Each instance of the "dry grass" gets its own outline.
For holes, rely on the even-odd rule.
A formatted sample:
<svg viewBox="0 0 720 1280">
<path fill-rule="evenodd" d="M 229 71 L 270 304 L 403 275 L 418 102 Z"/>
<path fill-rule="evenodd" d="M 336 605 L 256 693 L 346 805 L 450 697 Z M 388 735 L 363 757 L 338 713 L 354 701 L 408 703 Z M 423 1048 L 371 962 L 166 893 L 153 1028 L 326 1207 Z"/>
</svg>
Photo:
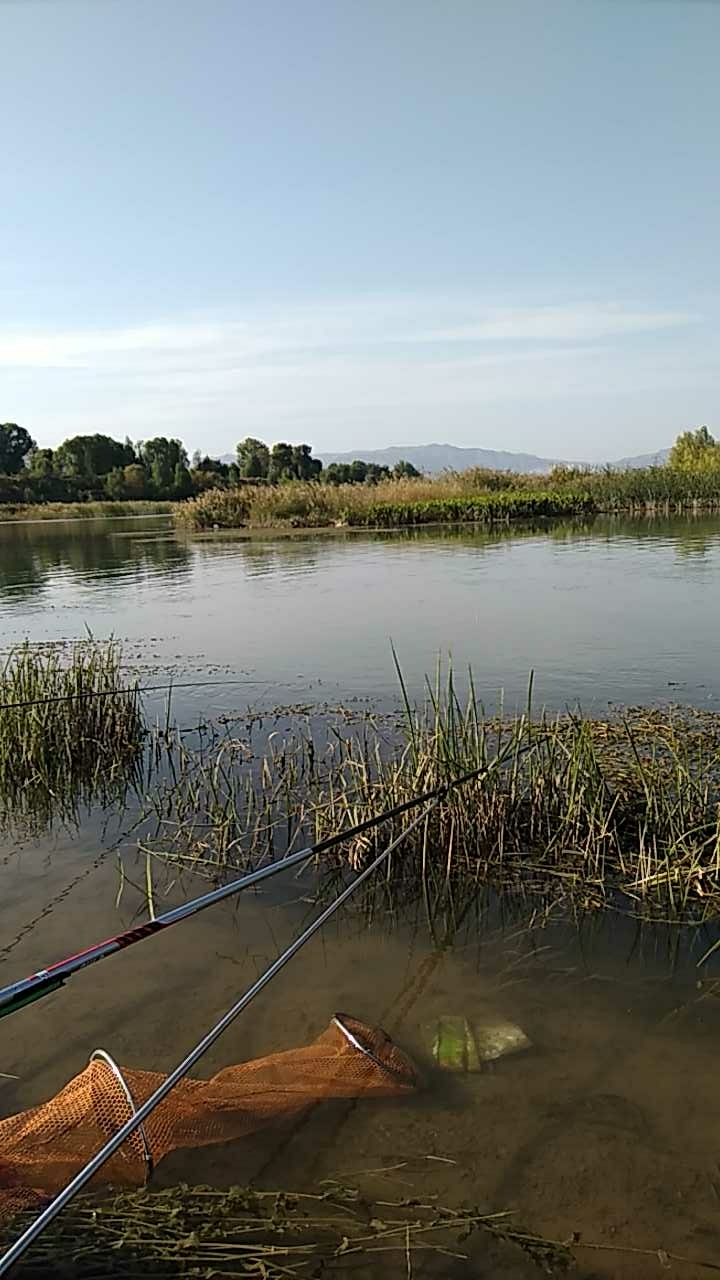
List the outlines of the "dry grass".
<svg viewBox="0 0 720 1280">
<path fill-rule="evenodd" d="M 318 482 L 292 482 L 276 486 L 244 486 L 238 489 L 208 491 L 174 508 L 177 523 L 195 530 L 247 527 L 357 527 L 390 528 L 429 523 L 477 523 L 611 512 L 653 513 L 720 509 L 720 482 L 711 475 L 674 472 L 666 466 L 643 470 L 601 471 L 556 468 L 550 475 L 519 475 L 475 469 L 464 473 L 449 473 L 433 478 L 387 480 L 375 485 L 362 484 L 333 486 Z"/>
<path fill-rule="evenodd" d="M 415 1266 L 437 1277 L 445 1273 L 448 1263 L 469 1265 L 464 1241 L 477 1234 L 512 1245 L 537 1266 L 538 1274 L 561 1275 L 570 1269 L 572 1258 L 568 1248 L 522 1230 L 507 1213 L 482 1213 L 474 1208 L 453 1209 L 419 1199 L 371 1202 L 356 1190 L 334 1183 L 319 1194 L 183 1186 L 160 1192 L 127 1192 L 111 1198 L 78 1200 L 54 1221 L 12 1273 L 27 1280 L 137 1280 L 167 1280 L 171 1277 L 256 1277 L 265 1280 L 291 1280 L 328 1274 L 364 1274 L 411 1277 Z"/>
<path fill-rule="evenodd" d="M 27 504 L 0 503 L 0 523 L 22 521 L 59 520 L 105 518 L 115 518 L 161 514 L 171 514 L 175 505 L 169 501 L 127 501 L 54 502 Z"/>
</svg>

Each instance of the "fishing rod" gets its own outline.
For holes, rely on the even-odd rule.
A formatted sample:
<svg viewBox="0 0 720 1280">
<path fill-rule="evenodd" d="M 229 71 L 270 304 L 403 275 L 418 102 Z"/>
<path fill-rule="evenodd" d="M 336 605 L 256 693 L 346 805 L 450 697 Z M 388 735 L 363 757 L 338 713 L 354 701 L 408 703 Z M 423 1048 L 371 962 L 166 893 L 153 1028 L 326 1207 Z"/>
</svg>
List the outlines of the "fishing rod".
<svg viewBox="0 0 720 1280">
<path fill-rule="evenodd" d="M 137 1129 L 144 1135 L 143 1123 L 247 1006 L 353 894 L 360 885 L 372 875 L 411 832 L 426 819 L 442 797 L 436 795 L 419 816 L 402 831 L 277 958 L 195 1046 L 153 1093 L 44 1209 L 0 1258 L 0 1277 L 4 1276 L 50 1223 Z"/>
<path fill-rule="evenodd" d="M 0 704 L 0 711 L 22 709 L 38 706 L 67 702 L 77 702 L 85 699 L 135 695 L 156 692 L 237 686 L 255 686 L 267 683 L 266 681 L 242 678 L 211 681 L 195 681 L 149 685 L 129 685 L 125 687 L 100 689 L 79 690 L 70 694 L 45 696 Z"/>
<path fill-rule="evenodd" d="M 277 874 L 292 868 L 418 806 L 443 797 L 451 790 L 488 773 L 505 759 L 502 752 L 492 762 L 421 794 L 336 834 L 284 857 L 142 924 L 131 928 L 0 989 L 0 1019 L 63 987 L 68 977 L 81 970 L 198 913 L 203 910 Z"/>
</svg>

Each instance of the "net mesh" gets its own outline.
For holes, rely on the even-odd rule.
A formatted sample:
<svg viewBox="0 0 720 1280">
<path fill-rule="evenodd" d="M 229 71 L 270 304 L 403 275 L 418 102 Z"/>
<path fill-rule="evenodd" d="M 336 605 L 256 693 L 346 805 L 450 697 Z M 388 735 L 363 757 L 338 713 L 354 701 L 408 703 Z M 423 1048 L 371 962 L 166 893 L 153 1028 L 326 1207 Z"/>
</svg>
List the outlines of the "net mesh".
<svg viewBox="0 0 720 1280">
<path fill-rule="evenodd" d="M 132 1134 L 96 1175 L 94 1184 L 141 1185 L 153 1167 L 173 1150 L 226 1142 L 251 1134 L 268 1123 L 295 1116 L 323 1099 L 399 1095 L 413 1090 L 418 1082 L 414 1066 L 381 1029 L 369 1027 L 351 1017 L 336 1014 L 327 1029 L 311 1044 L 226 1068 L 208 1080 L 185 1078 L 154 1110 L 139 1130 Z M 0 1121 L 0 1221 L 41 1204 L 62 1188 L 167 1078 L 161 1073 L 117 1067 L 107 1055 L 99 1054 L 50 1101 Z"/>
</svg>

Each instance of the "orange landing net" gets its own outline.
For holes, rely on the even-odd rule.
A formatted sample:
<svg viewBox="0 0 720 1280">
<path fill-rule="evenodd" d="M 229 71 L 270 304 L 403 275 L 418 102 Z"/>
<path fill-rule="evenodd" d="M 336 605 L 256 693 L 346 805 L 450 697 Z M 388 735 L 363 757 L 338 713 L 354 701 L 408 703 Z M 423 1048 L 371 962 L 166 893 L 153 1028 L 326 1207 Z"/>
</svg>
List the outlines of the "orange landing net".
<svg viewBox="0 0 720 1280">
<path fill-rule="evenodd" d="M 173 1150 L 222 1143 L 248 1135 L 274 1121 L 296 1116 L 316 1103 L 333 1098 L 397 1096 L 413 1091 L 419 1081 L 413 1064 L 382 1031 L 344 1015 L 335 1015 L 328 1027 L 312 1044 L 223 1069 L 209 1080 L 183 1079 L 106 1163 L 90 1185 L 143 1185 L 157 1163 Z M 117 1066 L 109 1056 L 98 1050 L 85 1069 L 48 1102 L 0 1121 L 0 1222 L 23 1210 L 39 1208 L 61 1190 L 154 1092 L 166 1078 L 163 1074 Z"/>
</svg>

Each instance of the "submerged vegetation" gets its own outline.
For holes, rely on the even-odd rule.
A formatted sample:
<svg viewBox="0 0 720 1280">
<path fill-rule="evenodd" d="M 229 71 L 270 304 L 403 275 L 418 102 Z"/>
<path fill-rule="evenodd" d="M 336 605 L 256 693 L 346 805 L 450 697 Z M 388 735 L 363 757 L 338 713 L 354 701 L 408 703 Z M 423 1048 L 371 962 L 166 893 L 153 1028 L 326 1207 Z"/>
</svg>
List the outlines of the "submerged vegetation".
<svg viewBox="0 0 720 1280">
<path fill-rule="evenodd" d="M 123 672 L 120 647 L 115 643 L 102 644 L 90 639 L 67 648 L 62 645 L 31 646 L 27 643 L 9 650 L 0 669 L 0 825 L 17 824 L 34 828 L 75 817 L 80 805 L 116 803 L 142 766 L 145 731 L 138 687 Z"/>
<path fill-rule="evenodd" d="M 150 738 L 145 728 L 138 685 L 124 673 L 119 646 L 88 641 L 71 647 L 23 645 L 10 651 L 0 672 L 0 821 L 30 830 L 79 817 L 80 807 L 143 803 L 136 817 L 151 886 L 153 866 L 163 865 L 172 877 L 184 868 L 217 878 L 328 837 L 439 788 L 442 797 L 367 887 L 363 909 L 376 913 L 420 902 L 435 939 L 450 933 L 468 905 L 487 890 L 583 911 L 613 906 L 647 920 L 708 922 L 720 913 L 720 714 L 677 707 L 658 710 L 631 708 L 594 720 L 577 713 L 535 715 L 531 707 L 512 717 L 486 715 L 470 685 L 461 699 L 452 671 L 429 690 L 424 705 L 416 709 L 403 692 L 404 714 L 384 719 L 346 713 L 277 714 L 269 736 L 261 719 L 197 727 L 195 740 L 167 724 Z M 407 825 L 414 812 L 390 820 L 315 860 L 319 893 L 365 864 Z"/>
<path fill-rule="evenodd" d="M 569 1271 L 573 1257 L 566 1246 L 523 1231 L 508 1213 L 481 1213 L 477 1208 L 443 1208 L 432 1196 L 427 1204 L 420 1198 L 373 1202 L 356 1190 L 333 1182 L 317 1194 L 181 1186 L 158 1192 L 127 1192 L 107 1198 L 78 1199 L 53 1222 L 12 1273 L 27 1280 L 49 1277 L 92 1280 L 196 1276 L 251 1277 L 278 1280 L 333 1274 L 351 1274 L 384 1260 L 383 1274 L 407 1277 L 422 1262 L 422 1275 L 446 1275 L 448 1262 L 467 1263 L 470 1237 L 481 1237 L 524 1254 L 543 1275 L 561 1275 Z"/>
<path fill-rule="evenodd" d="M 579 714 L 487 718 L 470 689 L 467 701 L 460 701 L 451 675 L 445 687 L 436 686 L 420 711 L 408 705 L 401 724 L 333 725 L 322 746 L 310 724 L 305 733 L 273 735 L 263 756 L 254 756 L 252 731 L 207 738 L 195 751 L 179 740 L 168 742 L 171 770 L 151 799 L 146 817 L 152 821 L 152 836 L 141 843 L 147 858 L 164 863 L 173 876 L 181 866 L 218 877 L 347 828 L 473 771 L 478 776 L 446 794 L 371 883 L 364 900 L 365 910 L 382 911 L 420 902 L 435 938 L 443 936 L 477 895 L 487 890 L 525 895 L 576 911 L 614 906 L 645 919 L 705 922 L 720 911 L 720 716 L 678 708 L 657 711 L 630 709 L 596 721 Z M 407 816 L 389 822 L 316 862 L 321 887 L 366 864 L 409 820 Z"/>
</svg>

